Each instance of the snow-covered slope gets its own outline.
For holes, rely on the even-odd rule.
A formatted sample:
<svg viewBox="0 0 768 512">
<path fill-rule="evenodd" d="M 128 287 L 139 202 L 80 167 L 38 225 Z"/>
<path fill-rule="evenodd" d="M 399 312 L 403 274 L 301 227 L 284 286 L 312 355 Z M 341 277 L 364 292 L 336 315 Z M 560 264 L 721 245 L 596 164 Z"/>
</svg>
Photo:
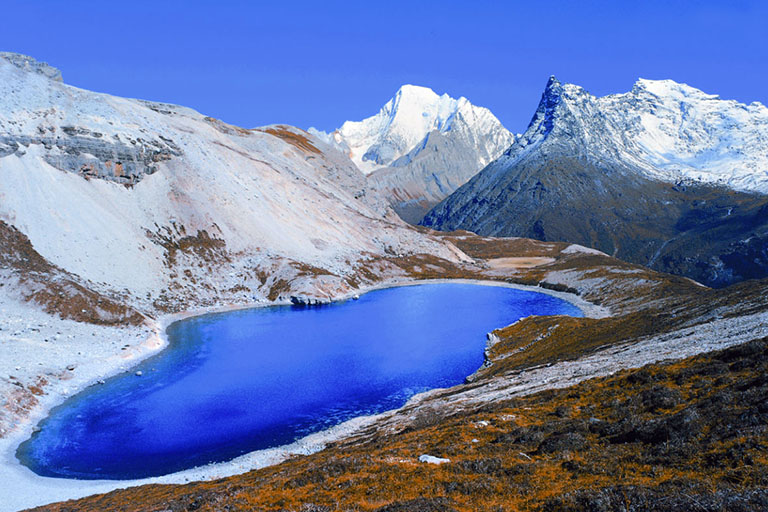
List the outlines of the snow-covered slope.
<svg viewBox="0 0 768 512">
<path fill-rule="evenodd" d="M 440 96 L 428 88 L 404 84 L 376 115 L 358 122 L 348 121 L 339 129 L 330 134 L 310 130 L 347 153 L 359 168 L 368 175 L 372 187 L 380 191 L 401 216 L 411 222 L 417 222 L 429 208 L 443 199 L 498 156 L 512 144 L 514 137 L 488 109 L 472 105 L 465 97 L 454 99 L 445 94 Z"/>
<path fill-rule="evenodd" d="M 610 254 L 660 270 L 686 275 L 715 286 L 768 274 L 768 216 L 768 111 L 759 102 L 747 105 L 726 101 L 676 82 L 639 80 L 630 92 L 596 98 L 577 85 L 562 84 L 551 77 L 529 127 L 505 153 L 431 211 L 423 220 L 424 225 L 446 230 L 467 229 L 485 235 L 522 236 L 548 240 L 565 240 L 594 247 Z"/>
<path fill-rule="evenodd" d="M 0 219 L 25 234 L 36 251 L 54 265 L 98 287 L 125 292 L 133 304 L 160 307 L 176 304 L 214 303 L 224 294 L 246 301 L 296 291 L 303 276 L 322 274 L 307 292 L 332 295 L 347 286 L 344 280 L 361 258 L 389 254 L 427 252 L 454 260 L 460 253 L 407 227 L 365 183 L 365 178 L 345 155 L 303 131 L 282 125 L 249 130 L 231 126 L 187 108 L 94 93 L 63 84 L 51 69 L 19 57 L 0 59 Z"/>
<path fill-rule="evenodd" d="M 626 127 L 627 136 L 634 141 L 638 157 L 650 163 L 653 170 L 659 169 L 657 176 L 671 179 L 680 176 L 710 183 L 721 183 L 738 190 L 768 192 L 768 108 L 757 101 L 747 105 L 731 100 L 721 100 L 718 96 L 706 94 L 692 87 L 669 80 L 653 81 L 640 79 L 629 93 L 615 97 L 610 96 L 602 98 L 601 111 L 610 112 L 615 125 Z"/>
</svg>

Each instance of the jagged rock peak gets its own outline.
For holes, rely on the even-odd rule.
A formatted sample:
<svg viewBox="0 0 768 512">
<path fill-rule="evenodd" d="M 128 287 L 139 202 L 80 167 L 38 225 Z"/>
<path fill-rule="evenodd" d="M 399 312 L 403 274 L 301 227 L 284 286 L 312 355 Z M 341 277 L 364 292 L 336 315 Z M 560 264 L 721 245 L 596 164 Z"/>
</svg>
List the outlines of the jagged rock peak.
<svg viewBox="0 0 768 512">
<path fill-rule="evenodd" d="M 538 106 L 526 130 L 517 143 L 509 148 L 505 153 L 506 156 L 514 153 L 521 147 L 525 147 L 542 140 L 548 136 L 555 127 L 559 107 L 568 100 L 567 96 L 584 92 L 580 87 L 569 84 L 562 84 L 554 75 L 550 75 L 543 92 Z"/>
<path fill-rule="evenodd" d="M 38 61 L 32 57 L 14 52 L 0 52 L 0 57 L 17 67 L 23 70 L 40 74 L 52 80 L 60 82 L 62 81 L 62 74 L 60 70 L 52 66 L 47 63 Z"/>
<path fill-rule="evenodd" d="M 562 83 L 553 75 L 551 75 L 548 80 L 543 94 L 542 95 L 542 102 L 555 102 L 564 98 L 569 99 L 582 96 L 588 96 L 589 94 L 584 88 L 578 85 L 569 83 Z"/>
<path fill-rule="evenodd" d="M 549 78 L 545 87 L 544 96 L 547 97 L 559 97 L 562 92 L 562 85 L 560 81 L 554 76 L 556 75 L 551 75 Z"/>
<path fill-rule="evenodd" d="M 562 99 L 564 90 L 562 84 L 552 75 L 548 80 L 543 93 L 539 104 L 531 124 L 532 124 L 543 115 L 549 117 Z"/>
<path fill-rule="evenodd" d="M 547 82 L 538 107 L 530 124 L 529 128 L 543 122 L 542 132 L 547 133 L 552 130 L 552 120 L 555 108 L 561 101 L 563 93 L 563 85 L 558 81 L 554 75 L 551 75 Z"/>
</svg>

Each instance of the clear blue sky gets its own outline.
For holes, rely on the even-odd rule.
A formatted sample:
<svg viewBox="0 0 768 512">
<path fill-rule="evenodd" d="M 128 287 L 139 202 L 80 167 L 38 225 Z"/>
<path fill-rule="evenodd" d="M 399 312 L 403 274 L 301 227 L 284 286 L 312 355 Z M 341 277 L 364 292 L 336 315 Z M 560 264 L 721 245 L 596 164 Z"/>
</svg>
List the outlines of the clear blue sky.
<svg viewBox="0 0 768 512">
<path fill-rule="evenodd" d="M 597 95 L 627 91 L 637 78 L 671 78 L 732 100 L 768 102 L 768 2 L 713 1 L 586 1 L 559 2 L 415 1 L 226 1 L 65 1 L 3 0 L 0 10 L 0 49 L 28 54 L 62 69 L 66 83 L 112 94 L 182 104 L 231 123 L 249 127 L 273 123 L 287 123 L 302 127 L 335 128 L 348 118 L 356 120 L 373 114 L 404 82 L 428 86 L 440 93 L 468 97 L 473 103 L 490 108 L 511 131 L 523 131 L 531 117 L 549 75 L 578 84 Z"/>
</svg>

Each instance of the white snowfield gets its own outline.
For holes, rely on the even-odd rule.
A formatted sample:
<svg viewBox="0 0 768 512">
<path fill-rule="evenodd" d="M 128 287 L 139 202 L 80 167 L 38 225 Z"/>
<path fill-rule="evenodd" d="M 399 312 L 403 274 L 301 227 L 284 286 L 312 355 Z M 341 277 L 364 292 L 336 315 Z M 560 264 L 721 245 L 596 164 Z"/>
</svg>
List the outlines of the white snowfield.
<svg viewBox="0 0 768 512">
<path fill-rule="evenodd" d="M 722 185 L 741 191 L 768 193 L 768 108 L 757 101 L 747 105 L 703 92 L 688 85 L 669 80 L 655 80 L 639 79 L 629 92 L 596 97 L 575 84 L 561 84 L 552 77 L 545 93 L 551 107 L 546 113 L 540 108 L 516 149 L 510 156 L 519 155 L 546 138 L 551 131 L 579 138 L 608 162 L 615 160 L 632 163 L 650 177 L 662 181 L 674 182 L 685 180 Z"/>
<path fill-rule="evenodd" d="M 330 134 L 315 131 L 347 152 L 354 163 L 366 174 L 391 165 L 403 157 L 412 160 L 426 144 L 430 133 L 434 131 L 445 134 L 454 130 L 467 132 L 463 137 L 473 142 L 472 150 L 477 153 L 477 162 L 472 163 L 476 171 L 500 155 L 513 142 L 514 137 L 488 109 L 472 105 L 465 97 L 455 99 L 445 94 L 439 95 L 429 88 L 412 85 L 403 85 L 392 99 L 387 102 L 377 114 L 361 121 L 347 121 L 337 130 Z M 396 164 L 402 166 L 409 162 L 401 161 Z"/>
<path fill-rule="evenodd" d="M 563 254 L 570 254 L 583 253 L 596 255 L 607 256 L 604 252 L 577 244 L 572 244 L 567 247 L 560 252 Z"/>
<path fill-rule="evenodd" d="M 41 256 L 88 281 L 115 290 L 126 290 L 136 300 L 157 298 L 174 280 L 183 287 L 190 286 L 202 293 L 210 288 L 198 285 L 204 281 L 217 290 L 241 284 L 250 290 L 247 297 L 263 296 L 249 271 L 258 268 L 272 270 L 281 261 L 300 262 L 340 274 L 348 273 L 361 255 L 406 254 L 425 251 L 454 261 L 463 256 L 459 251 L 407 227 L 373 191 L 366 190 L 365 178 L 345 155 L 310 135 L 288 126 L 270 128 L 307 139 L 309 146 L 298 145 L 260 129 L 245 130 L 216 121 L 187 108 L 123 98 L 81 90 L 0 58 L 0 219 L 24 232 Z M 212 237 L 223 241 L 231 261 L 229 270 L 214 276 L 200 270 L 197 263 L 180 257 L 175 268 L 168 268 L 162 236 L 176 242 L 185 235 L 194 236 L 204 230 Z M 117 165 L 128 158 L 144 171 L 128 186 Z M 83 176 L 88 167 L 114 169 L 115 180 Z M 95 156 L 92 152 L 111 154 L 115 157 Z"/>
</svg>

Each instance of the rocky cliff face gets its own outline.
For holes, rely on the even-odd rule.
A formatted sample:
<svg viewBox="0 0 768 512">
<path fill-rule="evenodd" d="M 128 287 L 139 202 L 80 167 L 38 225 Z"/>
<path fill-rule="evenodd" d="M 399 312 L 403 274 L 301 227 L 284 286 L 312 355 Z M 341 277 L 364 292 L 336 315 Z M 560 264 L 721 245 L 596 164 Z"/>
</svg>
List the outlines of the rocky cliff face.
<svg viewBox="0 0 768 512">
<path fill-rule="evenodd" d="M 768 134 L 768 110 L 758 103 L 747 106 L 721 100 L 674 82 L 639 81 L 629 93 L 596 99 L 578 86 L 558 83 L 553 77 L 548 84 L 529 128 L 508 151 L 427 215 L 422 224 L 444 230 L 467 229 L 486 235 L 528 236 L 545 240 L 566 240 L 594 247 L 610 254 L 660 270 L 682 274 L 713 286 L 768 275 L 768 220 L 765 215 L 768 199 L 763 193 L 768 185 L 768 158 L 763 141 Z"/>
<path fill-rule="evenodd" d="M 417 223 L 430 208 L 446 197 L 509 147 L 515 136 L 507 131 L 489 110 L 472 105 L 466 98 L 455 99 L 446 95 L 438 96 L 429 88 L 405 85 L 397 93 L 376 115 L 359 122 L 347 121 L 341 128 L 330 134 L 318 134 L 345 152 L 368 177 L 371 187 L 380 192 L 404 220 Z"/>
</svg>

